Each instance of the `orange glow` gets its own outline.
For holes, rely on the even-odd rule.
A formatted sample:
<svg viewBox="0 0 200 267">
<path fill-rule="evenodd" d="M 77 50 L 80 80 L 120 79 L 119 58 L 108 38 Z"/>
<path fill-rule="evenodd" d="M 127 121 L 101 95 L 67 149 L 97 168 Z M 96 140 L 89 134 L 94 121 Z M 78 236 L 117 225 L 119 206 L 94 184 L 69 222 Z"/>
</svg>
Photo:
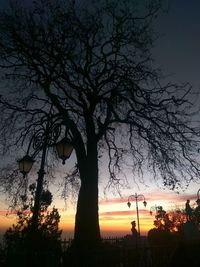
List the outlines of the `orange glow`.
<svg viewBox="0 0 200 267">
<path fill-rule="evenodd" d="M 115 212 L 111 212 L 105 213 L 107 212 L 100 213 L 100 221 L 101 231 L 104 232 L 114 232 L 119 233 L 117 232 L 122 232 L 125 234 L 123 235 L 131 234 L 131 221 L 135 220 L 137 225 L 137 220 L 135 212 L 131 211 L 113 211 Z M 146 235 L 149 229 L 153 228 L 153 219 L 155 218 L 149 215 L 149 211 L 146 211 L 142 210 L 139 215 L 140 223 L 141 235 Z"/>
<path fill-rule="evenodd" d="M 128 208 L 127 203 L 128 196 L 121 198 L 113 198 L 106 200 L 99 200 L 99 217 L 101 233 L 102 236 L 123 236 L 131 234 L 131 221 L 136 221 L 136 230 L 137 228 L 137 223 L 136 206 L 134 201 L 130 204 L 132 204 L 130 208 Z M 147 202 L 147 206 L 148 207 L 144 208 L 142 201 L 138 201 L 139 213 L 141 235 L 146 235 L 148 231 L 154 227 L 153 223 L 155 214 L 154 209 L 151 217 L 150 210 L 152 206 L 158 205 L 162 205 L 165 210 L 172 210 L 177 207 L 184 208 L 185 202 L 187 199 L 191 199 L 191 206 L 195 208 L 196 202 L 196 194 L 186 195 L 181 196 L 174 193 L 169 193 L 153 192 L 155 193 L 144 194 Z M 75 206 L 69 205 L 69 207 L 65 210 L 61 208 L 58 208 L 61 218 L 60 223 L 60 227 L 63 231 L 63 237 L 73 237 L 74 226 L 75 220 Z M 7 210 L 0 210 L 0 231 L 3 232 L 11 226 L 16 223 L 16 214 L 11 214 L 6 217 Z M 64 204 L 58 201 L 55 204 L 56 208 Z"/>
<path fill-rule="evenodd" d="M 10 227 L 14 224 L 16 223 L 16 214 L 8 215 L 7 217 L 6 213 L 7 215 L 7 211 L 0 211 L 0 232 L 3 233 Z"/>
</svg>

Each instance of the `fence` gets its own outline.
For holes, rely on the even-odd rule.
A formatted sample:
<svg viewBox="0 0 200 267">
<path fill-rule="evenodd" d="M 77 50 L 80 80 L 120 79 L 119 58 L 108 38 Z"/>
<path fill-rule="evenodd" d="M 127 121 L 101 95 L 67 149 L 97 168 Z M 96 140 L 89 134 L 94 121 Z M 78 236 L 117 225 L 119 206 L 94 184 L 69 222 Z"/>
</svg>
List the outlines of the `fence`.
<svg viewBox="0 0 200 267">
<path fill-rule="evenodd" d="M 0 267 L 15 266 L 19 266 L 15 264 L 19 262 L 21 267 L 27 266 L 32 267 L 32 266 L 53 267 L 171 267 L 175 266 L 177 267 L 181 266 L 199 267 L 200 257 L 200 243 L 188 244 L 179 244 L 179 246 L 174 245 L 170 246 L 149 246 L 146 238 L 141 238 L 139 242 L 130 244 L 128 236 L 125 238 L 108 237 L 102 239 L 102 246 L 98 249 L 86 249 L 78 250 L 71 246 L 73 240 L 71 239 L 62 241 L 62 253 L 58 255 L 51 253 L 40 253 L 37 255 L 29 254 L 31 255 L 23 255 L 23 251 L 18 254 L 14 254 L 15 258 L 10 259 L 10 265 L 4 264 L 0 256 Z"/>
<path fill-rule="evenodd" d="M 127 235 L 126 237 L 108 237 L 102 238 L 102 242 L 105 244 L 108 244 L 116 246 L 122 246 L 131 247 L 136 245 L 137 246 L 144 247 L 148 246 L 147 238 L 143 236 L 141 236 L 138 242 L 133 243 L 131 236 Z M 71 237 L 69 240 L 65 239 L 61 241 L 62 251 L 64 252 L 70 247 L 71 247 L 73 240 Z"/>
<path fill-rule="evenodd" d="M 174 243 L 170 246 L 165 245 L 161 246 L 149 246 L 146 238 L 141 238 L 139 242 L 133 244 L 127 243 L 127 238 L 106 237 L 102 239 L 102 243 L 106 245 L 99 249 L 78 251 L 70 248 L 70 245 L 68 248 L 63 254 L 62 263 L 62 267 L 68 266 L 73 267 L 172 267 L 174 266 L 179 267 L 186 266 L 195 267 L 199 267 L 200 257 L 200 243 L 186 244 L 182 244 L 182 243 L 178 245 Z M 68 245 L 71 244 L 72 240 L 68 241 Z"/>
</svg>

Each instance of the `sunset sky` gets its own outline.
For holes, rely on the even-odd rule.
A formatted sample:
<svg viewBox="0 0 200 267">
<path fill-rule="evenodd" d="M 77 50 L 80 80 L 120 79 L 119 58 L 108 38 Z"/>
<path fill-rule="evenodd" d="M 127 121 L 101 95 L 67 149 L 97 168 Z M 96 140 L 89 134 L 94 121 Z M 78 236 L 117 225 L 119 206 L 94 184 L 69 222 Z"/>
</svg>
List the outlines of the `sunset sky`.
<svg viewBox="0 0 200 267">
<path fill-rule="evenodd" d="M 163 1 L 170 3 L 169 11 L 161 14 L 155 26 L 156 31 L 160 33 L 160 37 L 155 46 L 153 52 L 156 64 L 163 69 L 163 74 L 170 75 L 166 78 L 170 81 L 184 82 L 187 81 L 193 85 L 195 91 L 199 91 L 200 85 L 200 17 L 200 1 L 192 0 L 188 1 L 180 0 L 175 0 L 171 1 Z M 104 190 L 106 180 L 106 173 L 100 171 L 101 178 L 99 196 L 99 213 L 102 236 L 114 236 L 131 234 L 131 221 L 136 219 L 135 201 L 133 201 L 130 210 L 127 205 L 128 196 L 136 193 L 144 195 L 148 205 L 145 209 L 142 203 L 143 199 L 139 202 L 140 226 L 142 234 L 146 234 L 149 229 L 153 227 L 153 217 L 149 213 L 151 207 L 162 205 L 165 210 L 179 208 L 183 208 L 187 199 L 191 199 L 191 206 L 195 207 L 195 203 L 197 196 L 197 192 L 200 187 L 200 184 L 192 184 L 183 191 L 173 192 L 163 188 L 162 181 L 154 181 L 147 172 L 144 177 L 144 181 L 137 181 L 137 177 L 132 177 L 132 174 L 127 172 L 127 177 L 130 182 L 129 187 L 120 191 L 121 196 L 113 189 L 107 190 L 105 195 Z M 69 237 L 73 235 L 74 220 L 76 205 L 76 197 L 70 201 L 65 205 L 63 200 L 59 198 L 59 193 L 54 197 L 54 205 L 58 208 L 61 216 L 61 221 L 60 226 L 63 230 L 63 236 Z M 1 233 L 13 223 L 15 222 L 15 214 L 11 214 L 6 217 L 8 204 L 5 200 L 5 196 L 1 196 L 0 217 L 0 229 Z M 0 6 L 5 7 L 8 0 L 0 0 Z M 65 167 L 68 168 L 67 161 Z"/>
<path fill-rule="evenodd" d="M 113 197 L 112 194 L 108 194 L 107 198 L 103 197 L 99 201 L 99 212 L 101 231 L 102 236 L 123 236 L 127 234 L 131 234 L 131 221 L 137 221 L 136 212 L 135 201 L 132 201 L 130 209 L 128 208 L 127 203 L 128 196 L 135 193 L 136 190 L 138 194 L 143 194 L 147 202 L 146 209 L 143 205 L 143 198 L 141 197 L 139 203 L 138 201 L 141 234 L 146 235 L 149 229 L 153 228 L 153 224 L 155 212 L 154 207 L 161 205 L 166 210 L 173 210 L 177 208 L 183 209 L 187 198 L 190 199 L 191 208 L 196 206 L 195 200 L 197 199 L 196 192 L 199 187 L 196 185 L 191 185 L 185 193 L 178 194 L 167 190 L 162 190 L 153 185 L 151 188 L 141 191 L 136 188 L 126 190 L 122 190 L 122 197 L 117 196 Z M 75 203 L 68 203 L 66 208 L 63 201 L 58 199 L 53 204 L 58 208 L 61 216 L 61 221 L 60 226 L 63 231 L 63 237 L 72 237 L 73 233 L 75 214 L 75 210 L 76 206 Z M 5 207 L 0 212 L 0 218 L 2 232 L 10 225 L 16 222 L 15 214 L 6 215 L 7 211 Z M 154 212 L 150 216 L 150 208 Z"/>
</svg>

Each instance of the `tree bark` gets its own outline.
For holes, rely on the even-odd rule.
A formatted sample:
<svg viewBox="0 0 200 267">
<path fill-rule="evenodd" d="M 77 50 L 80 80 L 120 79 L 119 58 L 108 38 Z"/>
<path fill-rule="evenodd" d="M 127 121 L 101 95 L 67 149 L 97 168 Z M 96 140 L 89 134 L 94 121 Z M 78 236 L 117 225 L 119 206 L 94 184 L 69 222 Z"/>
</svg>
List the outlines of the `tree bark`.
<svg viewBox="0 0 200 267">
<path fill-rule="evenodd" d="M 100 232 L 98 210 L 98 164 L 97 149 L 97 145 L 93 143 L 92 147 L 88 150 L 88 154 L 85 160 L 81 159 L 78 160 L 80 176 L 81 181 L 81 185 L 78 198 L 75 224 L 74 243 L 75 246 L 81 248 L 93 248 L 99 245 L 100 241 Z"/>
</svg>

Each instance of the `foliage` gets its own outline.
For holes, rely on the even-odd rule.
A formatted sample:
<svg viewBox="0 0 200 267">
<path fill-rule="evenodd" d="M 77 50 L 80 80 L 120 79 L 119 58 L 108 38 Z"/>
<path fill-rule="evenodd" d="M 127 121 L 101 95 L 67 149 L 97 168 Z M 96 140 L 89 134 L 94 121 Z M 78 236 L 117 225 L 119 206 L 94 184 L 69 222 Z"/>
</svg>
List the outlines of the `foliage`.
<svg viewBox="0 0 200 267">
<path fill-rule="evenodd" d="M 185 224 L 186 220 L 186 215 L 184 211 L 177 210 L 168 212 L 164 211 L 162 206 L 158 206 L 157 208 L 156 206 L 156 211 L 154 223 L 155 228 L 152 229 L 148 231 L 148 239 L 150 246 L 163 247 L 176 247 L 177 243 L 181 240 L 183 232 L 183 225 Z"/>
<path fill-rule="evenodd" d="M 193 211 L 191 216 L 188 217 L 184 210 L 174 210 L 167 212 L 163 210 L 161 206 L 156 208 L 157 210 L 154 223 L 155 227 L 148 232 L 148 241 L 151 248 L 153 254 L 155 258 L 161 259 L 163 257 L 163 253 L 166 253 L 167 257 L 165 261 L 170 261 L 169 266 L 182 266 L 186 264 L 190 266 L 198 266 L 199 258 L 199 242 L 200 238 L 199 223 L 199 215 L 197 211 Z"/>
<path fill-rule="evenodd" d="M 61 235 L 62 231 L 59 228 L 60 215 L 55 207 L 50 211 L 46 210 L 51 202 L 52 194 L 48 191 L 43 191 L 41 199 L 41 208 L 39 213 L 38 222 L 38 226 L 37 230 L 33 230 L 31 226 L 32 220 L 32 202 L 25 206 L 20 210 L 18 210 L 17 215 L 17 223 L 13 225 L 6 231 L 3 237 L 4 245 L 4 249 L 7 256 L 7 261 L 9 262 L 13 260 L 16 261 L 21 254 L 27 261 L 27 257 L 35 255 L 39 255 L 36 261 L 41 257 L 47 257 L 51 258 L 52 255 L 59 256 L 61 252 Z"/>
<path fill-rule="evenodd" d="M 154 222 L 155 228 L 159 230 L 162 230 L 170 232 L 180 232 L 181 230 L 181 228 L 186 221 L 186 215 L 184 211 L 178 210 L 171 211 L 167 212 L 163 210 L 162 206 L 158 206 L 157 209 Z"/>
<path fill-rule="evenodd" d="M 56 242 L 59 243 L 60 237 L 62 231 L 58 229 L 58 225 L 60 218 L 57 208 L 53 208 L 51 212 L 41 212 L 39 216 L 38 231 L 38 235 L 39 241 L 37 246 L 39 251 L 44 250 L 48 250 L 47 246 L 51 247 L 52 245 L 56 247 Z M 5 244 L 7 250 L 16 250 L 19 248 L 23 248 L 27 241 L 30 236 L 31 228 L 31 215 L 30 211 L 26 210 L 26 211 L 22 210 L 17 212 L 17 223 L 7 230 L 4 236 L 4 240 Z"/>
</svg>

